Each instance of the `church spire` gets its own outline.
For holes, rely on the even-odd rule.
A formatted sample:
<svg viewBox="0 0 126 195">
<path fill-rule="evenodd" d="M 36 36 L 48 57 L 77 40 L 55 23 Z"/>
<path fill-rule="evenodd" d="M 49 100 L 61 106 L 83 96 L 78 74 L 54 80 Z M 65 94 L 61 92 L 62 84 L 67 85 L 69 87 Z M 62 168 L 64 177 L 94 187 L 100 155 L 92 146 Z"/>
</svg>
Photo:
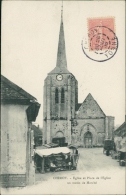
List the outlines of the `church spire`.
<svg viewBox="0 0 126 195">
<path fill-rule="evenodd" d="M 63 2 L 62 0 L 61 13 L 61 21 L 60 26 L 59 41 L 58 45 L 57 58 L 57 62 L 56 66 L 60 68 L 66 68 L 67 66 L 66 54 L 65 45 L 64 31 L 63 20 Z"/>
</svg>

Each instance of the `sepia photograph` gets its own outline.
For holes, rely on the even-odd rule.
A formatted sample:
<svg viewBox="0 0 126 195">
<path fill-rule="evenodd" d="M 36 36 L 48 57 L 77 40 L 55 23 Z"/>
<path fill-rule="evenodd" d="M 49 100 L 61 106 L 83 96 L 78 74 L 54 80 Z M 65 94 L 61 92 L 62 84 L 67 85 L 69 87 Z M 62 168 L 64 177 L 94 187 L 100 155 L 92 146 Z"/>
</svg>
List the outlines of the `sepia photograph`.
<svg viewBox="0 0 126 195">
<path fill-rule="evenodd" d="M 2 0 L 1 40 L 1 169 L 0 182 L 2 195 L 38 195 L 36 194 L 44 195 L 48 194 L 55 195 L 66 195 L 96 194 L 98 195 L 107 194 L 121 195 L 126 194 L 126 149 L 125 78 L 125 1 L 71 1 L 61 0 L 53 1 L 20 1 Z"/>
</svg>

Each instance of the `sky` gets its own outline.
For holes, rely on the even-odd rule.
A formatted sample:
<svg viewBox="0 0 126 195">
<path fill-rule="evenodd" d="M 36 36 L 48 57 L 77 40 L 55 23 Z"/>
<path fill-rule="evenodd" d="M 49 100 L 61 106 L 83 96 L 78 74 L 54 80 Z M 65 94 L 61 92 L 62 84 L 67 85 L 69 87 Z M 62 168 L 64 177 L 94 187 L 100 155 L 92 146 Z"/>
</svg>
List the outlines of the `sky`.
<svg viewBox="0 0 126 195">
<path fill-rule="evenodd" d="M 98 103 L 106 115 L 115 117 L 115 125 L 124 123 L 125 117 L 125 42 L 125 25 L 124 21 L 125 15 L 125 6 L 123 1 L 116 1 L 116 3 L 111 1 L 97 1 L 93 2 L 89 1 L 63 1 L 63 15 L 65 38 L 67 62 L 68 71 L 72 72 L 78 81 L 79 104 L 83 101 L 90 92 L 94 98 Z M 2 75 L 3 75 L 19 86 L 35 97 L 36 97 L 41 106 L 36 122 L 42 127 L 43 123 L 43 92 L 44 80 L 49 72 L 56 66 L 56 62 L 61 14 L 61 1 L 3 1 L 2 5 Z M 111 16 L 115 18 L 115 31 L 119 41 L 119 46 L 117 52 L 114 57 L 107 61 L 103 62 L 96 62 L 86 57 L 82 50 L 81 44 L 84 34 L 88 32 L 87 19 L 89 18 L 104 17 L 111 17 Z"/>
</svg>

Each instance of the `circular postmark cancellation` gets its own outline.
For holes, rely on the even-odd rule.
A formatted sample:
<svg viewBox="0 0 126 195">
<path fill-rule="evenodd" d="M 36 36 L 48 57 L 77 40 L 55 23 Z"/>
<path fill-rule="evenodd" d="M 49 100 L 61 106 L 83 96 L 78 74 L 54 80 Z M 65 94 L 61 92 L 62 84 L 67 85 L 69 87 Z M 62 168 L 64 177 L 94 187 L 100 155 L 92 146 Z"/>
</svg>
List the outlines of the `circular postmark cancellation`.
<svg viewBox="0 0 126 195">
<path fill-rule="evenodd" d="M 87 37 L 85 36 L 82 40 L 82 49 L 85 55 L 90 59 L 98 62 L 102 62 L 106 61 L 110 59 L 114 56 L 117 51 L 118 47 L 118 38 L 117 38 L 115 33 L 109 28 L 105 26 L 96 26 L 94 27 L 89 29 Z"/>
</svg>

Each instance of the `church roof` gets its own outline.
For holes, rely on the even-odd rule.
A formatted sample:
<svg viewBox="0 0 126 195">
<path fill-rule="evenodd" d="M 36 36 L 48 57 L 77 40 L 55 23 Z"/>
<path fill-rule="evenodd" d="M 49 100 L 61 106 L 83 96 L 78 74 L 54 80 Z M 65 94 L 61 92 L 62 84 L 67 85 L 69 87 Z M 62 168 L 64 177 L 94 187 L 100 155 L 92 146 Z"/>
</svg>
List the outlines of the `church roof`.
<svg viewBox="0 0 126 195">
<path fill-rule="evenodd" d="M 63 17 L 63 13 L 62 15 L 63 10 L 61 13 L 61 22 L 60 26 L 59 39 L 58 46 L 57 57 L 57 61 L 56 66 L 49 74 L 65 73 L 70 73 L 67 69 L 67 61 L 66 57 L 65 42 L 64 32 Z"/>
<path fill-rule="evenodd" d="M 81 105 L 79 109 L 78 108 L 77 118 L 101 118 L 106 116 L 104 112 L 102 110 L 98 104 L 94 99 L 90 93 L 89 93 L 85 100 L 84 101 Z"/>
<path fill-rule="evenodd" d="M 76 106 L 76 111 L 78 111 L 80 107 L 82 104 L 83 103 L 78 103 Z"/>
<path fill-rule="evenodd" d="M 36 98 L 31 95 L 21 88 L 12 82 L 2 75 L 1 76 L 1 100 L 5 102 L 6 101 L 12 101 L 12 100 L 14 101 L 19 100 L 17 101 L 21 100 L 20 101 L 26 100 L 31 101 L 29 100 L 36 101 Z"/>
</svg>

